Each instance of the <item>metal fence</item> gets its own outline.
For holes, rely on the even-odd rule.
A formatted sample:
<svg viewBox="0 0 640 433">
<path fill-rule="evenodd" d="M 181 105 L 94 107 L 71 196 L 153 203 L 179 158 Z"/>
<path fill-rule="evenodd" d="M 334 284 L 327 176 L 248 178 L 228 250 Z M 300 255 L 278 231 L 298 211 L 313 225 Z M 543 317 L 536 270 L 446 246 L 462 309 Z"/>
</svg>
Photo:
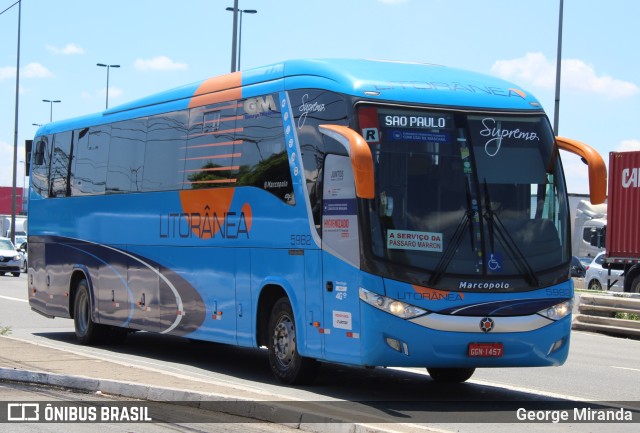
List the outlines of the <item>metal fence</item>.
<svg viewBox="0 0 640 433">
<path fill-rule="evenodd" d="M 632 337 L 640 337 L 640 294 L 622 293 L 590 294 L 581 293 L 576 295 L 578 302 L 578 312 L 573 318 L 572 329 L 597 332 Z"/>
</svg>

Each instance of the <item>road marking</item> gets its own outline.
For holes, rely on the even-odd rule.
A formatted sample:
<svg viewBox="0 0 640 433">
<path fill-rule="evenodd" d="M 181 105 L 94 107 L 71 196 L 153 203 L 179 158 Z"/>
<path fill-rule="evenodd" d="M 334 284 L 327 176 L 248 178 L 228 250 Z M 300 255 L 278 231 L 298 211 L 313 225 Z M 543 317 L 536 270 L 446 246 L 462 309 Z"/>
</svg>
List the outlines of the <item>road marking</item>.
<svg viewBox="0 0 640 433">
<path fill-rule="evenodd" d="M 615 366 L 611 366 L 611 368 L 626 370 L 634 371 L 636 372 L 640 372 L 640 369 L 624 367 Z"/>
<path fill-rule="evenodd" d="M 28 300 L 17 298 L 10 297 L 4 296 L 0 296 L 1 299 L 4 299 L 13 301 L 17 301 L 27 303 L 28 301 Z"/>
<path fill-rule="evenodd" d="M 490 387 L 497 387 L 511 391 L 536 395 L 549 398 L 569 400 L 582 402 L 593 401 L 583 397 L 574 396 L 566 394 L 562 394 L 518 386 L 511 385 L 499 382 L 496 382 L 478 379 L 471 379 L 464 383 L 467 383 Z M 401 367 L 391 367 L 388 369 L 392 369 L 410 372 L 416 374 L 425 375 L 429 376 L 427 372 L 420 369 Z"/>
</svg>

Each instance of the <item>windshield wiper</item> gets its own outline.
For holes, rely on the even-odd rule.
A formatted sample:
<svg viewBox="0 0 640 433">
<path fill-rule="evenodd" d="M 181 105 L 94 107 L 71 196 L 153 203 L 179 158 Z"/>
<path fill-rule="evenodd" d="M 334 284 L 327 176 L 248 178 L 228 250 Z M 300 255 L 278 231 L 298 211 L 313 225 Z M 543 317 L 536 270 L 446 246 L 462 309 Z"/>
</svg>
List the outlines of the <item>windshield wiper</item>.
<svg viewBox="0 0 640 433">
<path fill-rule="evenodd" d="M 484 186 L 485 211 L 483 215 L 488 224 L 488 229 L 491 254 L 494 254 L 494 237 L 496 232 L 510 257 L 517 259 L 514 261 L 519 272 L 523 274 L 528 283 L 532 285 L 539 286 L 539 281 L 526 258 L 511 237 L 508 231 L 492 208 L 491 203 L 488 186 L 485 177 Z"/>
<path fill-rule="evenodd" d="M 466 185 L 466 194 L 467 208 L 453 235 L 450 243 L 445 249 L 443 254 L 428 282 L 429 285 L 435 285 L 441 278 L 454 256 L 456 251 L 462 240 L 464 231 L 467 226 L 469 227 L 470 244 L 472 252 L 475 249 L 473 233 L 473 218 L 476 212 L 472 207 L 472 201 L 468 183 Z"/>
</svg>

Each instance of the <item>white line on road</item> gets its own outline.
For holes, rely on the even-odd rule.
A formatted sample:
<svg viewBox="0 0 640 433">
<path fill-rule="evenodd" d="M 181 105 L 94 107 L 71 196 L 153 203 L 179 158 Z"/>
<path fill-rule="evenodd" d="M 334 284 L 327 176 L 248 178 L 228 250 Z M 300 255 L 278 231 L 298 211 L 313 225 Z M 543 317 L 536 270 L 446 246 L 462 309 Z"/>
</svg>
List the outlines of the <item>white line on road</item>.
<svg viewBox="0 0 640 433">
<path fill-rule="evenodd" d="M 638 372 L 640 372 L 640 369 L 624 367 L 615 366 L 611 366 L 611 368 L 621 369 L 624 370 L 628 370 Z"/>
<path fill-rule="evenodd" d="M 17 301 L 27 303 L 28 301 L 28 300 L 17 298 L 10 297 L 4 296 L 0 296 L 1 299 L 4 299 L 13 301 Z"/>
</svg>

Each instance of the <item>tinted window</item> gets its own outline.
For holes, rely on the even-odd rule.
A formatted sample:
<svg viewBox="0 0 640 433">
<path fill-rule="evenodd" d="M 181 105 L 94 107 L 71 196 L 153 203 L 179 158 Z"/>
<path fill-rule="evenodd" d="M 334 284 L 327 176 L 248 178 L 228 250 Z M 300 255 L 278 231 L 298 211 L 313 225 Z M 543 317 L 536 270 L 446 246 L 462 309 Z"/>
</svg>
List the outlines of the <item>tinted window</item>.
<svg viewBox="0 0 640 433">
<path fill-rule="evenodd" d="M 281 114 L 277 102 L 277 94 L 245 99 L 242 105 L 243 115 L 237 123 L 237 130 L 235 140 L 233 165 L 238 166 L 237 179 L 237 184 L 257 187 L 266 190 L 289 204 L 295 204 L 293 189 L 287 151 L 285 145 Z"/>
<path fill-rule="evenodd" d="M 111 129 L 111 125 L 101 125 L 96 127 L 88 128 L 78 131 L 77 152 L 77 156 L 74 166 L 74 178 L 72 188 L 72 195 L 96 195 L 105 193 L 105 188 Z"/>
<path fill-rule="evenodd" d="M 68 195 L 68 190 L 70 155 L 72 136 L 72 131 L 54 134 L 54 142 L 51 162 L 50 183 L 51 181 L 50 197 L 63 197 Z"/>
<path fill-rule="evenodd" d="M 32 166 L 30 178 L 32 188 L 34 192 L 47 198 L 49 190 L 49 176 L 50 156 L 51 150 L 49 137 L 42 136 L 37 138 L 34 141 L 32 156 Z"/>
<path fill-rule="evenodd" d="M 139 192 L 142 188 L 145 152 L 146 130 L 146 118 L 142 118 L 123 122 L 116 123 L 112 125 L 106 188 L 107 193 L 116 193 Z"/>
<path fill-rule="evenodd" d="M 349 120 L 347 112 L 347 102 L 343 96 L 330 92 L 311 89 L 303 89 L 289 92 L 296 130 L 301 150 L 301 154 L 308 192 L 315 225 L 320 234 L 322 214 L 322 169 L 326 154 L 346 155 L 346 151 L 339 143 L 319 133 L 318 126 L 322 124 L 349 125 Z"/>
<path fill-rule="evenodd" d="M 147 123 L 146 149 L 144 161 L 143 191 L 177 190 L 182 188 L 184 180 L 188 111 L 169 113 L 149 117 Z"/>
<path fill-rule="evenodd" d="M 232 101 L 191 109 L 189 116 L 189 134 L 185 164 L 185 175 L 184 188 L 205 188 L 234 185 L 236 178 L 239 166 L 234 165 L 234 140 L 237 102 Z"/>
</svg>

